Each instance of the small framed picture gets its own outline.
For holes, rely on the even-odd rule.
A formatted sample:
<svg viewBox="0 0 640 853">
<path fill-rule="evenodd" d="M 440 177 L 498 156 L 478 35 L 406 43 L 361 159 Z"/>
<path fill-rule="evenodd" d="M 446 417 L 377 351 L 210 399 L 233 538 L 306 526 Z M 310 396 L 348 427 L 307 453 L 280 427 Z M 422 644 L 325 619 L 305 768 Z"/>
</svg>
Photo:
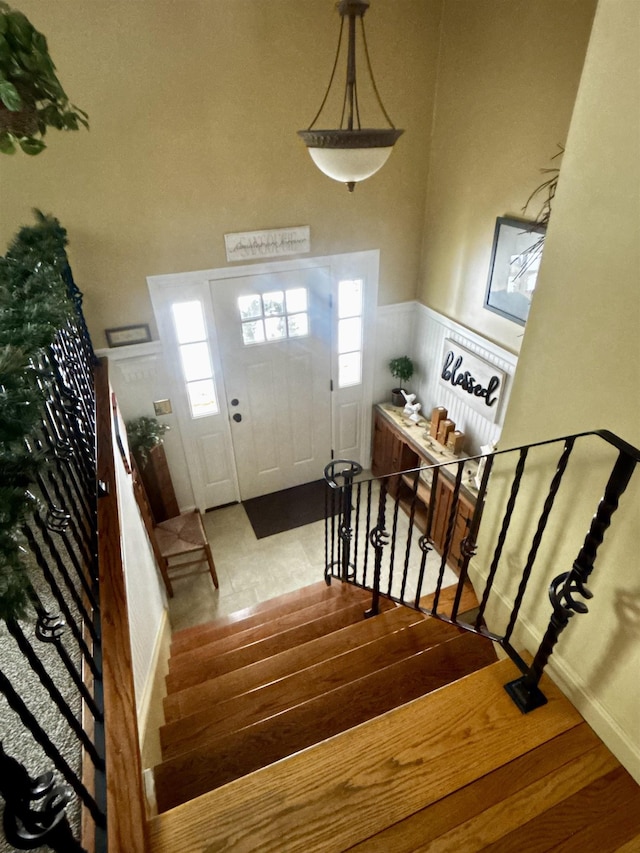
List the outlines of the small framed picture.
<svg viewBox="0 0 640 853">
<path fill-rule="evenodd" d="M 520 325 L 525 326 L 536 283 L 545 237 L 545 228 L 532 222 L 506 217 L 499 217 L 496 222 L 487 289 L 485 297 L 484 307 Z"/>
<path fill-rule="evenodd" d="M 136 344 L 151 342 L 151 336 L 150 329 L 148 324 L 138 324 L 108 329 L 104 329 L 108 345 L 110 348 Z"/>
</svg>

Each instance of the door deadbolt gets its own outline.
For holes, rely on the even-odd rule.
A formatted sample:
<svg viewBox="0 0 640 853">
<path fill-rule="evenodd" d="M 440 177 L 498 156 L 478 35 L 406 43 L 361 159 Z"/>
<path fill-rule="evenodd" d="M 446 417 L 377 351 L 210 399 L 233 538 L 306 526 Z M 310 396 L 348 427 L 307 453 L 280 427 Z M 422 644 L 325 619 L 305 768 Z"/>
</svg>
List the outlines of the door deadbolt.
<svg viewBox="0 0 640 853">
<path fill-rule="evenodd" d="M 234 407 L 239 405 L 239 401 L 237 398 L 233 398 L 231 401 L 231 405 L 234 406 Z"/>
</svg>

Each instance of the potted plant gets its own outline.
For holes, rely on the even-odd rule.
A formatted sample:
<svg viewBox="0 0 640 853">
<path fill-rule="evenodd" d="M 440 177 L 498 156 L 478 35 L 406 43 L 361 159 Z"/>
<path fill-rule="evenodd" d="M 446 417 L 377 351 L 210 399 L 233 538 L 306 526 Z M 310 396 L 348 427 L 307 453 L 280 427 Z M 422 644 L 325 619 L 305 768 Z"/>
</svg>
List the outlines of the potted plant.
<svg viewBox="0 0 640 853">
<path fill-rule="evenodd" d="M 407 390 L 404 386 L 410 379 L 414 372 L 414 366 L 412 361 L 407 355 L 392 359 L 389 363 L 389 368 L 392 376 L 399 381 L 399 386 L 392 389 L 392 404 L 398 406 L 405 406 L 405 399 L 401 390 Z"/>
<path fill-rule="evenodd" d="M 127 434 L 131 451 L 135 455 L 142 467 L 146 464 L 152 449 L 161 443 L 165 432 L 169 429 L 168 425 L 160 423 L 156 418 L 147 416 L 142 416 L 127 422 L 126 426 Z"/>
<path fill-rule="evenodd" d="M 0 0 L 0 153 L 13 154 L 18 146 L 27 154 L 36 155 L 46 147 L 43 139 L 48 127 L 64 130 L 77 130 L 81 124 L 88 128 L 87 114 L 70 102 L 55 72 L 55 66 L 49 54 L 46 37 L 36 30 L 24 14 L 11 8 L 4 0 Z"/>
</svg>

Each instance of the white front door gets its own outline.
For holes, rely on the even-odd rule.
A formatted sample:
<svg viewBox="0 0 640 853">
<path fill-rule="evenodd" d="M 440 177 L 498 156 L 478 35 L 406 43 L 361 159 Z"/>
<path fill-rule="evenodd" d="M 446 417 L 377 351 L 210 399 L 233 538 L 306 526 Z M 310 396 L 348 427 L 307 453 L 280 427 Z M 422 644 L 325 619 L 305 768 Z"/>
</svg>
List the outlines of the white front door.
<svg viewBox="0 0 640 853">
<path fill-rule="evenodd" d="M 157 321 L 196 505 L 202 510 L 321 478 L 325 465 L 334 457 L 351 459 L 369 465 L 379 252 L 367 251 L 319 258 L 306 258 L 151 277 L 147 279 Z M 176 314 L 199 310 L 189 304 L 195 302 L 202 308 L 206 328 L 204 341 L 192 318 L 187 317 L 181 333 L 176 326 Z"/>
<path fill-rule="evenodd" d="M 210 281 L 211 291 L 241 498 L 243 500 L 320 479 L 331 454 L 331 277 L 328 268 L 285 270 Z"/>
</svg>

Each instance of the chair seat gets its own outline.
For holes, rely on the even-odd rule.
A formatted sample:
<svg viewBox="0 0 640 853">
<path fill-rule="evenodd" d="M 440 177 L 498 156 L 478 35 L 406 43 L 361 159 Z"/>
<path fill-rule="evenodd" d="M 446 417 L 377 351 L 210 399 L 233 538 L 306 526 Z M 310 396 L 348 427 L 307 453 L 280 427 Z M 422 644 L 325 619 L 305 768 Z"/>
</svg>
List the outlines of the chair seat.
<svg viewBox="0 0 640 853">
<path fill-rule="evenodd" d="M 200 515 L 196 510 L 167 520 L 157 524 L 154 531 L 159 548 L 164 557 L 175 556 L 204 548 L 207 542 Z"/>
</svg>

